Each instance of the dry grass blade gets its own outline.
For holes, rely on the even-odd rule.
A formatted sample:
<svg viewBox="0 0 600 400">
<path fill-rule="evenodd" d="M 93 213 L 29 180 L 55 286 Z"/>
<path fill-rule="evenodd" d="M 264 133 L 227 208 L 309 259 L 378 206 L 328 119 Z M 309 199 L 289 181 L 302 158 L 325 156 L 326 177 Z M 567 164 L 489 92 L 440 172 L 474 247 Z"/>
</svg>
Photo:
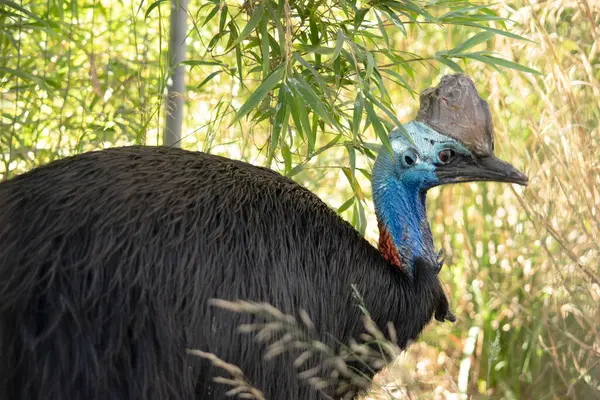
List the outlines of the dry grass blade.
<svg viewBox="0 0 600 400">
<path fill-rule="evenodd" d="M 208 360 L 216 367 L 224 370 L 230 374 L 232 378 L 215 377 L 214 382 L 230 386 L 233 388 L 227 392 L 227 396 L 248 399 L 265 400 L 264 396 L 261 391 L 252 386 L 246 379 L 242 370 L 238 367 L 222 360 L 214 354 L 205 352 L 195 349 L 188 349 L 187 352 L 192 355 L 200 357 Z"/>
</svg>

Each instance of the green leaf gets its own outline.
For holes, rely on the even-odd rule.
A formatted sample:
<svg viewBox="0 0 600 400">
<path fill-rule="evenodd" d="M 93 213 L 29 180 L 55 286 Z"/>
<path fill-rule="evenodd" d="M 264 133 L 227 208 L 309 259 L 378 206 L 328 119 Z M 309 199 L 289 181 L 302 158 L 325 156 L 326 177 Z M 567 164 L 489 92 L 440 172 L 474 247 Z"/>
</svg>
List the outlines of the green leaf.
<svg viewBox="0 0 600 400">
<path fill-rule="evenodd" d="M 352 172 L 350 168 L 342 167 L 342 170 L 344 174 L 349 182 L 355 194 L 358 199 L 363 200 L 365 199 L 364 193 L 362 190 L 358 181 Z"/>
<path fill-rule="evenodd" d="M 352 142 L 347 142 L 345 145 L 346 148 L 348 153 L 349 159 L 350 168 L 353 176 L 355 175 L 356 165 L 356 152 Z"/>
<path fill-rule="evenodd" d="M 180 63 L 182 65 L 188 65 L 193 67 L 196 66 L 203 65 L 214 66 L 217 65 L 222 67 L 223 63 L 219 61 L 207 60 L 185 60 Z"/>
<path fill-rule="evenodd" d="M 469 54 L 464 54 L 458 55 L 461 57 L 474 59 L 486 64 L 490 65 L 495 67 L 500 66 L 507 68 L 513 69 L 528 73 L 539 75 L 544 75 L 538 71 L 515 62 L 491 56 L 475 53 L 471 53 Z"/>
<path fill-rule="evenodd" d="M 289 95 L 293 99 L 294 105 L 291 109 L 292 117 L 294 118 L 294 122 L 298 131 L 305 131 L 308 143 L 308 154 L 310 155 L 314 151 L 315 141 L 315 137 L 313 134 L 306 109 L 306 107 L 299 93 L 291 88 Z"/>
<path fill-rule="evenodd" d="M 170 1 L 168 0 L 157 0 L 151 4 L 150 5 L 147 10 L 144 17 L 146 20 L 152 10 L 157 7 L 161 5 L 161 4 Z"/>
<path fill-rule="evenodd" d="M 235 48 L 236 58 L 237 70 L 240 83 L 243 84 L 243 68 L 242 57 L 242 53 L 241 49 L 239 45 L 238 44 Z"/>
<path fill-rule="evenodd" d="M 334 139 L 333 139 L 324 146 L 315 151 L 312 156 L 316 156 L 331 148 L 336 145 L 339 140 L 341 139 L 342 135 L 336 135 Z"/>
<path fill-rule="evenodd" d="M 356 98 L 354 104 L 353 116 L 352 127 L 352 131 L 355 138 L 360 135 L 360 124 L 362 119 L 363 107 L 364 100 L 361 91 L 357 91 Z"/>
<path fill-rule="evenodd" d="M 330 47 L 317 46 L 317 47 L 313 46 L 309 46 L 301 44 L 294 46 L 297 49 L 305 53 L 311 53 L 325 55 L 334 53 L 335 50 Z"/>
<path fill-rule="evenodd" d="M 55 83 L 48 79 L 38 76 L 29 73 L 22 70 L 11 69 L 11 68 L 0 67 L 0 72 L 5 73 L 16 76 L 26 81 L 30 81 L 36 84 L 46 91 L 50 91 L 50 86 L 57 87 L 56 83 Z"/>
<path fill-rule="evenodd" d="M 367 114 L 367 116 L 374 128 L 375 132 L 390 155 L 394 154 L 393 152 L 389 138 L 387 133 L 379 118 L 375 112 L 370 102 L 366 102 L 364 103 Z"/>
<path fill-rule="evenodd" d="M 360 8 L 362 9 L 356 11 L 355 13 L 354 24 L 354 30 L 355 32 L 359 30 L 359 28 L 362 24 L 366 15 L 370 9 L 371 8 Z"/>
<path fill-rule="evenodd" d="M 389 18 L 394 24 L 402 33 L 404 37 L 407 37 L 407 33 L 406 29 L 404 25 L 397 15 L 396 16 L 395 12 L 388 7 L 382 4 L 378 4 L 378 8 L 382 10 L 387 14 Z"/>
<path fill-rule="evenodd" d="M 337 34 L 336 45 L 332 56 L 330 60 L 329 59 L 329 63 L 333 63 L 338 57 L 339 56 L 345 41 L 345 36 L 342 30 L 340 29 L 339 29 Z"/>
<path fill-rule="evenodd" d="M 228 31 L 224 31 L 217 33 L 210 41 L 207 47 L 207 49 L 209 52 L 213 50 L 217 43 L 227 32 Z M 234 22 L 232 21 L 229 23 L 231 24 Z"/>
<path fill-rule="evenodd" d="M 390 49 L 390 45 L 389 38 L 382 20 L 377 11 L 374 11 L 377 21 L 379 30 L 383 38 L 387 48 Z"/>
<path fill-rule="evenodd" d="M 218 70 L 220 71 L 216 71 L 208 75 L 196 88 L 196 90 L 198 90 L 200 89 L 211 80 L 216 76 L 221 73 L 225 71 L 222 70 Z"/>
<path fill-rule="evenodd" d="M 282 141 L 281 146 L 281 154 L 284 160 L 284 167 L 285 165 L 284 174 L 287 175 L 292 169 L 291 165 L 292 163 L 292 156 L 290 148 L 288 144 L 284 141 Z"/>
<path fill-rule="evenodd" d="M 262 66 L 263 80 L 268 75 L 270 67 L 270 62 L 269 53 L 270 55 L 269 40 L 268 26 L 266 21 L 261 21 L 260 27 L 261 37 L 261 50 Z"/>
<path fill-rule="evenodd" d="M 204 27 L 216 14 L 219 10 L 220 9 L 219 5 L 215 5 L 212 9 L 207 15 L 204 21 L 201 26 L 202 27 Z M 223 31 L 223 29 L 219 29 L 219 31 Z"/>
<path fill-rule="evenodd" d="M 298 164 L 289 171 L 286 175 L 286 176 L 291 177 L 299 173 L 304 170 L 305 164 Z"/>
<path fill-rule="evenodd" d="M 498 65 L 508 68 L 517 70 L 528 73 L 539 75 L 543 75 L 542 73 L 534 69 L 530 68 L 518 63 L 508 60 L 491 56 L 483 56 L 488 60 L 489 60 Z"/>
<path fill-rule="evenodd" d="M 221 12 L 219 26 L 219 31 L 223 31 L 226 25 L 227 20 L 228 10 L 227 4 L 225 4 L 222 9 Z"/>
<path fill-rule="evenodd" d="M 462 7 L 458 9 L 454 9 L 448 12 L 440 17 L 440 21 L 444 21 L 449 18 L 461 16 L 464 16 L 474 11 L 483 10 L 481 9 L 486 9 L 491 5 L 487 4 L 485 5 L 481 5 L 465 7 Z"/>
<path fill-rule="evenodd" d="M 353 196 L 342 204 L 336 211 L 339 215 L 340 214 L 350 208 L 353 204 L 355 200 L 355 197 Z"/>
<path fill-rule="evenodd" d="M 373 75 L 375 79 L 376 85 L 380 92 L 381 92 L 381 96 L 384 102 L 392 103 L 391 102 L 391 98 L 388 92 L 381 76 L 378 69 L 376 68 Z"/>
<path fill-rule="evenodd" d="M 293 77 L 289 77 L 289 82 L 294 89 L 301 94 L 307 105 L 320 117 L 329 124 L 332 125 L 339 126 L 336 122 L 330 115 L 325 104 L 321 100 L 315 92 L 302 77 L 298 73 L 294 73 Z"/>
<path fill-rule="evenodd" d="M 294 52 L 292 57 L 297 60 L 302 65 L 311 73 L 318 85 L 324 95 L 328 98 L 328 90 L 326 85 L 323 79 L 313 66 L 301 57 L 298 53 Z"/>
<path fill-rule="evenodd" d="M 369 100 L 388 115 L 389 118 L 393 121 L 395 125 L 399 127 L 402 126 L 402 125 L 393 112 L 386 107 L 377 100 L 374 96 L 367 92 L 365 95 Z"/>
<path fill-rule="evenodd" d="M 479 44 L 485 42 L 489 40 L 497 34 L 491 31 L 483 31 L 485 32 L 480 32 L 476 34 L 464 42 L 448 52 L 450 54 L 458 54 Z"/>
<path fill-rule="evenodd" d="M 445 57 L 440 55 L 436 55 L 436 60 L 452 69 L 452 70 L 456 72 L 461 73 L 463 72 L 462 68 L 456 63 L 453 61 Z"/>
<path fill-rule="evenodd" d="M 280 65 L 276 70 L 272 72 L 250 96 L 237 112 L 231 124 L 232 125 L 241 119 L 259 104 L 263 99 L 282 79 L 284 71 L 284 65 Z"/>
<path fill-rule="evenodd" d="M 366 217 L 364 211 L 364 207 L 360 201 L 356 201 L 353 205 L 353 223 L 356 229 L 364 236 L 366 229 Z"/>
<path fill-rule="evenodd" d="M 380 72 L 388 74 L 394 77 L 398 80 L 397 84 L 398 84 L 406 89 L 411 95 L 412 97 L 416 93 L 417 93 L 400 74 L 390 69 L 380 69 Z M 390 79 L 391 81 L 391 78 L 387 78 Z"/>
<path fill-rule="evenodd" d="M 527 41 L 531 43 L 537 43 L 532 40 L 516 34 L 506 31 L 479 24 L 467 22 L 461 22 L 456 25 L 461 25 L 474 27 L 482 29 L 500 35 L 514 39 Z"/>
<path fill-rule="evenodd" d="M 365 81 L 369 81 L 373 72 L 373 70 L 375 66 L 375 61 L 373 56 L 371 52 L 367 52 L 366 57 L 367 57 L 366 62 L 366 71 L 364 79 Z"/>
<path fill-rule="evenodd" d="M 288 90 L 286 85 L 283 82 L 279 91 L 278 101 L 275 110 L 275 116 L 272 130 L 267 163 L 269 166 L 274 156 L 274 152 L 277 146 L 281 132 L 287 130 L 287 123 L 289 116 L 289 108 L 286 99 L 286 94 Z"/>
<path fill-rule="evenodd" d="M 358 172 L 359 171 L 370 181 L 372 180 L 372 176 L 370 172 L 363 168 L 357 168 Z"/>
<path fill-rule="evenodd" d="M 239 44 L 254 30 L 261 20 L 263 15 L 264 7 L 264 3 L 260 1 L 260 3 L 254 10 L 249 21 L 239 35 L 235 41 L 230 47 L 230 48 Z"/>
</svg>

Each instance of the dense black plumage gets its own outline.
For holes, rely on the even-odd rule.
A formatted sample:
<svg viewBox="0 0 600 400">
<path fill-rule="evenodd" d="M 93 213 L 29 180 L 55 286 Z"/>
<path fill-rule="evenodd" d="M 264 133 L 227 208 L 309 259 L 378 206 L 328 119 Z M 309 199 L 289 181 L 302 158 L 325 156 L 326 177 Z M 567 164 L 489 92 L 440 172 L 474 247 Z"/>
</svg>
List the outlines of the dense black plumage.
<svg viewBox="0 0 600 400">
<path fill-rule="evenodd" d="M 234 329 L 245 321 L 250 317 L 206 305 L 210 298 L 266 301 L 285 312 L 296 314 L 302 308 L 308 311 L 322 339 L 331 343 L 326 332 L 345 343 L 362 332 L 361 313 L 352 298 L 351 284 L 357 285 L 374 320 L 382 329 L 389 320 L 396 325 L 400 346 L 417 337 L 435 312 L 444 316 L 448 304 L 437 275 L 437 266 L 418 265 L 413 279 L 383 259 L 381 254 L 311 192 L 273 171 L 207 154 L 160 147 L 130 147 L 93 152 L 57 161 L 0 184 L 0 399 L 114 399 L 222 399 L 226 386 L 210 383 L 216 372 L 204 360 L 186 353 L 185 348 L 201 349 L 241 367 L 250 381 L 270 399 L 315 399 L 321 396 L 297 379 L 290 354 L 267 362 L 260 361 L 264 348 Z"/>
</svg>

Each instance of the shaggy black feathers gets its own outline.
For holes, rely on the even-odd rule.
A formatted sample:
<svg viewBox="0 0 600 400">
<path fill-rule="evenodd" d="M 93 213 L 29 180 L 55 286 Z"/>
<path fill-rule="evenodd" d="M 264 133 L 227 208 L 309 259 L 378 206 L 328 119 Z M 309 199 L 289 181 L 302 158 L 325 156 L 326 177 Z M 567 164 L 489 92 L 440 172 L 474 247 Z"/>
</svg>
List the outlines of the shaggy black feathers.
<svg viewBox="0 0 600 400">
<path fill-rule="evenodd" d="M 345 342 L 362 332 L 361 313 L 352 298 L 351 284 L 356 284 L 373 319 L 382 329 L 389 320 L 395 324 L 401 346 L 417 336 L 435 313 L 444 316 L 448 303 L 436 274 L 438 266 L 418 265 L 414 281 L 382 258 L 381 254 L 311 192 L 273 171 L 220 157 L 170 148 L 130 147 L 88 153 L 54 162 L 0 184 L 0 399 L 114 400 L 221 399 L 227 387 L 210 382 L 217 372 L 206 361 L 185 353 L 188 348 L 212 352 L 225 361 L 238 365 L 269 400 L 320 398 L 318 394 L 297 379 L 290 354 L 262 362 L 263 348 L 234 329 L 250 318 L 207 305 L 210 298 L 238 299 L 267 302 L 285 312 L 297 314 L 300 308 L 307 310 L 320 334 Z"/>
</svg>

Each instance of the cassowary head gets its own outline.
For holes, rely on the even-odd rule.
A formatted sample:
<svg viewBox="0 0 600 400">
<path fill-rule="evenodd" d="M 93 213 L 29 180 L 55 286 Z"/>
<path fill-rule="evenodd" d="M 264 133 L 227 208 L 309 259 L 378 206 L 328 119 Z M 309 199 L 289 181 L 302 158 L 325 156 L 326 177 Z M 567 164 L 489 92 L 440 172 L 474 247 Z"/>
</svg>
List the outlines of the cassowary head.
<svg viewBox="0 0 600 400">
<path fill-rule="evenodd" d="M 479 95 L 472 81 L 465 75 L 446 75 L 437 87 L 425 90 L 421 96 L 421 106 L 416 120 L 404 125 L 407 135 L 395 128 L 389 136 L 393 153 L 383 148 L 378 155 L 372 174 L 373 196 L 380 229 L 380 250 L 389 261 L 410 271 L 415 257 L 422 257 L 436 263 L 437 257 L 425 211 L 425 195 L 427 190 L 438 185 L 471 181 L 489 181 L 506 182 L 527 185 L 528 178 L 511 165 L 495 157 L 493 153 L 493 125 L 488 105 Z"/>
</svg>

